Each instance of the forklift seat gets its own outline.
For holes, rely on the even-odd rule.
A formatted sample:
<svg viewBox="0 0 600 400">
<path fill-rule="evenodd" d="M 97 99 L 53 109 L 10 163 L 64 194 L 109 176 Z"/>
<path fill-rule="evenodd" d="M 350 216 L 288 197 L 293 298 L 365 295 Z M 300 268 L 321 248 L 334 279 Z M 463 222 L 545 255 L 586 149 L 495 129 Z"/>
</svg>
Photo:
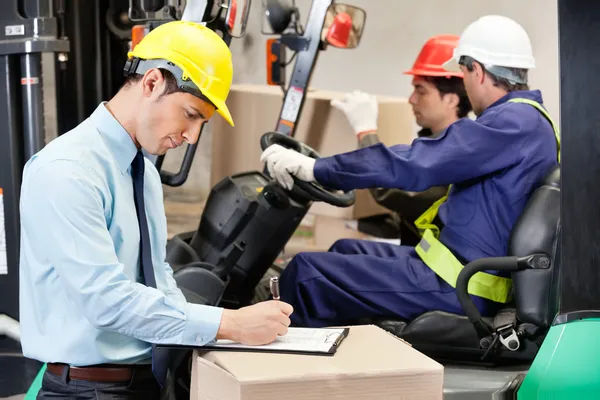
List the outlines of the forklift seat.
<svg viewBox="0 0 600 400">
<path fill-rule="evenodd" d="M 460 361 L 471 363 L 508 364 L 528 362 L 533 360 L 558 310 L 558 277 L 560 265 L 559 243 L 560 231 L 560 166 L 550 171 L 539 188 L 534 191 L 522 214 L 514 226 L 509 243 L 509 256 L 477 260 L 464 267 L 457 282 L 457 293 L 467 315 L 459 315 L 437 311 L 427 312 L 410 321 L 386 318 L 360 320 L 360 324 L 370 323 L 375 324 L 410 343 L 418 350 L 434 358 L 453 362 Z M 493 269 L 511 271 L 513 283 L 513 300 L 492 318 L 482 318 L 467 293 L 468 278 L 476 272 Z"/>
</svg>

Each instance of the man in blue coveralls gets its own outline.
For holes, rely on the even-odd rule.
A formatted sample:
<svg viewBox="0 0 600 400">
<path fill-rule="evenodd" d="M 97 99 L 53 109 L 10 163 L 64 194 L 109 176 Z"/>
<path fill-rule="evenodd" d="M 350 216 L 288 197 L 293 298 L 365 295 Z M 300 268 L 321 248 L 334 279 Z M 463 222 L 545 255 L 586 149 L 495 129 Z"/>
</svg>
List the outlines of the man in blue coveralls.
<svg viewBox="0 0 600 400">
<path fill-rule="evenodd" d="M 261 157 L 271 174 L 283 187 L 292 188 L 294 178 L 344 190 L 378 187 L 422 191 L 434 186 L 451 185 L 448 195 L 432 206 L 416 223 L 422 233 L 422 241 L 415 247 L 356 240 L 339 240 L 327 253 L 300 253 L 291 261 L 280 278 L 281 299 L 295 307 L 292 324 L 313 327 L 349 323 L 361 318 L 381 316 L 411 319 L 427 311 L 436 310 L 464 314 L 455 292 L 456 279 L 462 266 L 476 258 L 506 256 L 510 232 L 531 194 L 550 170 L 558 164 L 558 131 L 543 107 L 541 93 L 527 87 L 527 73 L 535 64 L 529 37 L 518 23 L 506 17 L 492 15 L 480 18 L 465 29 L 451 59 L 443 65 L 449 71 L 462 71 L 467 94 L 477 117 L 475 121 L 464 118 L 451 125 L 437 138 L 417 138 L 412 144 L 387 147 L 380 143 L 355 151 L 315 160 L 278 145 L 269 146 Z M 469 291 L 481 313 L 487 316 L 508 300 L 511 282 L 507 275 L 490 271 L 471 278 Z M 360 96 L 343 100 L 358 103 L 346 109 L 361 109 L 362 121 L 356 121 L 355 114 L 346 113 L 351 125 L 376 126 L 377 117 L 374 97 Z"/>
</svg>

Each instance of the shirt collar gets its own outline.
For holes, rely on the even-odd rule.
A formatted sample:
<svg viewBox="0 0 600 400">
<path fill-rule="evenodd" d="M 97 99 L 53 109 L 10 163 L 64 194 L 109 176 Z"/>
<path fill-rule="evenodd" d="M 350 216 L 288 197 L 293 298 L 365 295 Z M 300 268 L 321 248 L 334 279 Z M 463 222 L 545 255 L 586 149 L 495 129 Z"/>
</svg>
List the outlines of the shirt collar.
<svg viewBox="0 0 600 400">
<path fill-rule="evenodd" d="M 106 107 L 103 101 L 90 116 L 90 120 L 99 132 L 104 141 L 123 174 L 127 172 L 138 150 L 134 142 L 131 137 L 125 129 L 110 112 Z"/>
<path fill-rule="evenodd" d="M 486 109 L 486 111 L 491 109 L 496 106 L 503 104 L 514 98 L 523 98 L 535 101 L 543 105 L 543 101 L 541 93 L 539 90 L 521 90 L 519 91 L 513 91 L 508 93 L 504 96 L 495 102 Z"/>
</svg>

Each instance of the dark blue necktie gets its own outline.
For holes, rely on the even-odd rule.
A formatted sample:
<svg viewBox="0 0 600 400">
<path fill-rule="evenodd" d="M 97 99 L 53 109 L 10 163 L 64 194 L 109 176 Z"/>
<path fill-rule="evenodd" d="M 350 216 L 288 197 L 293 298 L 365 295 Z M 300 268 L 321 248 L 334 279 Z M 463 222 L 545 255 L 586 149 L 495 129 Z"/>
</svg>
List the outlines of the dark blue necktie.
<svg viewBox="0 0 600 400">
<path fill-rule="evenodd" d="M 145 285 L 150 287 L 157 288 L 156 280 L 152 261 L 150 237 L 144 204 L 144 157 L 142 152 L 138 151 L 132 163 L 132 172 L 134 195 L 135 204 L 139 227 L 140 235 L 140 257 L 141 269 Z M 152 345 L 152 370 L 155 377 L 159 384 L 164 387 L 166 379 L 169 357 L 168 349 L 162 348 L 157 348 L 155 344 Z"/>
</svg>

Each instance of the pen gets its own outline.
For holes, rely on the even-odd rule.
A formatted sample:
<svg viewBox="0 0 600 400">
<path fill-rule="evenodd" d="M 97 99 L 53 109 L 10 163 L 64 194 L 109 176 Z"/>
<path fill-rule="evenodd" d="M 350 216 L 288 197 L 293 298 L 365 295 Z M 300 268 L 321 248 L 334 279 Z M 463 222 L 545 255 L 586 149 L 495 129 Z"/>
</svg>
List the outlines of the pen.
<svg viewBox="0 0 600 400">
<path fill-rule="evenodd" d="M 278 277 L 271 277 L 270 280 L 270 290 L 274 301 L 275 300 L 280 300 L 279 285 L 279 281 Z"/>
</svg>

